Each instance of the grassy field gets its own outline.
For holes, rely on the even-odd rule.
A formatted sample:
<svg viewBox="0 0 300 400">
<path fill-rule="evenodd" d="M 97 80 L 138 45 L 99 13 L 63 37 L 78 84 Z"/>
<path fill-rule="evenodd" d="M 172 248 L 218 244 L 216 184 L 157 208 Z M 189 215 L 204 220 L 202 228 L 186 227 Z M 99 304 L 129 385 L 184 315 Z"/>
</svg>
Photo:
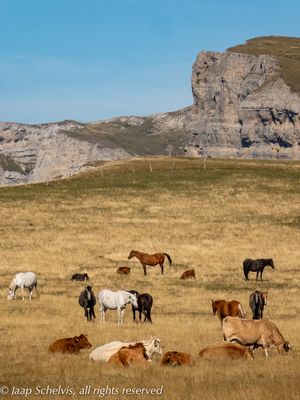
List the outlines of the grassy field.
<svg viewBox="0 0 300 400">
<path fill-rule="evenodd" d="M 300 225 L 299 188 L 300 162 L 208 160 L 204 169 L 203 160 L 152 158 L 109 163 L 98 167 L 95 171 L 64 181 L 0 189 L 1 271 L 0 291 L 1 339 L 1 362 L 0 386 L 8 386 L 10 398 L 13 389 L 30 388 L 34 392 L 27 397 L 39 397 L 40 387 L 72 388 L 74 395 L 43 395 L 44 398 L 142 398 L 226 400 L 255 399 L 300 399 L 300 385 L 299 293 Z M 268 360 L 261 349 L 257 351 L 255 360 L 246 362 L 206 362 L 197 358 L 201 348 L 222 339 L 220 323 L 211 311 L 211 299 L 240 300 L 250 318 L 248 300 L 250 292 L 257 288 L 269 291 L 269 300 L 264 317 L 274 321 L 294 349 L 288 356 L 280 356 L 274 351 Z M 74 336 L 86 332 L 93 347 L 114 340 L 136 340 L 153 337 L 160 337 L 164 351 L 175 350 L 193 353 L 197 364 L 190 368 L 160 368 L 158 356 L 146 370 L 135 369 L 121 370 L 88 360 L 89 351 L 83 350 L 79 356 L 54 356 L 47 353 L 48 344 L 58 338 Z M 98 317 L 95 323 L 85 323 L 83 311 L 78 304 L 78 296 L 83 287 L 82 283 L 69 281 L 74 272 L 88 272 L 95 293 L 104 288 L 134 290 L 151 293 L 154 299 L 152 324 L 136 324 L 132 322 L 131 309 L 127 307 L 124 326 L 116 326 L 116 311 L 107 311 L 107 324 L 101 324 Z M 22 302 L 20 297 L 10 302 L 6 300 L 7 288 L 14 273 L 31 270 L 37 273 L 41 298 Z M 162 277 L 159 267 L 150 267 L 146 278 L 138 261 L 126 259 L 132 249 L 153 253 L 160 251 L 171 254 L 174 265 L 166 268 Z M 256 283 L 252 272 L 249 282 L 243 280 L 242 261 L 247 258 L 274 258 L 275 270 L 266 267 L 264 274 L 265 281 Z M 125 395 L 122 390 L 128 388 L 162 388 L 162 395 Z M 178 277 L 188 267 L 196 269 L 197 279 L 182 282 Z M 119 276 L 114 272 L 120 266 L 132 267 L 130 276 Z M 86 384 L 91 386 L 91 394 L 83 394 Z M 120 393 L 108 395 L 113 390 Z"/>
</svg>

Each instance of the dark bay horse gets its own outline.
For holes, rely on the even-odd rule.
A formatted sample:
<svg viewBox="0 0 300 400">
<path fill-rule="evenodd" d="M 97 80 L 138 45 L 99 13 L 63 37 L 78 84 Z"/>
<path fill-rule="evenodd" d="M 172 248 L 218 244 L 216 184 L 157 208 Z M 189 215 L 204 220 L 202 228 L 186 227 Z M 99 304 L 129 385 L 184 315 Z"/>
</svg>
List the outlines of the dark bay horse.
<svg viewBox="0 0 300 400">
<path fill-rule="evenodd" d="M 90 320 L 94 322 L 95 317 L 94 307 L 96 303 L 96 298 L 92 290 L 92 286 L 87 286 L 80 294 L 78 302 L 79 302 L 79 305 L 83 307 L 85 312 L 85 317 L 86 321 Z"/>
<path fill-rule="evenodd" d="M 252 311 L 252 315 L 253 315 L 252 319 L 261 319 L 263 318 L 263 314 L 264 306 L 267 305 L 267 296 L 268 296 L 267 292 L 255 291 L 250 294 L 249 299 L 249 305 Z"/>
<path fill-rule="evenodd" d="M 245 318 L 245 313 L 242 306 L 240 302 L 233 300 L 228 302 L 224 300 L 215 300 L 217 301 L 212 300 L 212 308 L 213 314 L 217 314 L 220 320 L 222 326 L 222 321 L 225 317 L 230 316 L 236 317 Z"/>
<path fill-rule="evenodd" d="M 158 253 L 150 255 L 151 254 L 144 253 L 137 251 L 132 250 L 129 255 L 128 259 L 135 257 L 140 261 L 143 267 L 144 273 L 144 275 L 147 275 L 146 266 L 155 266 L 158 264 L 160 265 L 162 275 L 164 272 L 164 263 L 165 257 L 167 257 L 169 262 L 170 267 L 172 265 L 172 261 L 170 256 L 166 253 Z"/>
<path fill-rule="evenodd" d="M 244 272 L 245 280 L 248 280 L 248 275 L 250 271 L 252 272 L 256 272 L 256 281 L 258 280 L 259 274 L 260 272 L 260 279 L 262 282 L 262 277 L 263 271 L 266 266 L 270 266 L 273 270 L 275 268 L 274 264 L 273 259 L 258 259 L 254 260 L 250 259 L 245 259 L 243 263 L 243 268 Z"/>
<path fill-rule="evenodd" d="M 139 319 L 141 323 L 141 314 L 145 315 L 144 316 L 144 322 L 148 322 L 152 323 L 151 314 L 151 310 L 153 303 L 153 298 L 150 294 L 146 293 L 139 294 L 138 292 L 134 290 L 130 290 L 129 292 L 136 295 L 137 299 L 138 308 L 134 307 L 132 303 L 133 320 L 136 321 L 136 317 L 135 314 L 137 310 L 139 313 Z"/>
</svg>

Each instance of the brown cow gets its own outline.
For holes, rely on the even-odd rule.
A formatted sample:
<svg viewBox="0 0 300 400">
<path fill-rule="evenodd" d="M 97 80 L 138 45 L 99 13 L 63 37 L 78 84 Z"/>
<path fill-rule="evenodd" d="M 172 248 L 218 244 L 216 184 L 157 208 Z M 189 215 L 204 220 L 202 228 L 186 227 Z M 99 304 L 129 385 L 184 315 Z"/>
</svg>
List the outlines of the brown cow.
<svg viewBox="0 0 300 400">
<path fill-rule="evenodd" d="M 72 338 L 67 338 L 59 339 L 55 341 L 51 344 L 49 346 L 49 351 L 53 353 L 57 352 L 64 353 L 75 354 L 79 354 L 80 349 L 87 349 L 92 347 L 92 344 L 88 341 L 87 336 L 88 335 L 81 334 L 80 336 L 76 336 Z"/>
<path fill-rule="evenodd" d="M 194 361 L 191 354 L 187 353 L 180 352 L 174 351 L 170 351 L 172 352 L 166 352 L 163 357 L 161 361 L 161 366 L 174 366 L 172 367 L 179 366 L 183 366 L 185 365 L 189 366 L 193 366 L 194 365 Z"/>
<path fill-rule="evenodd" d="M 242 346 L 238 344 L 225 342 L 220 342 L 206 347 L 199 352 L 199 356 L 204 359 L 211 360 L 239 359 L 254 359 L 253 351 L 249 348 L 245 346 Z"/>
<path fill-rule="evenodd" d="M 268 357 L 268 350 L 275 347 L 279 353 L 288 352 L 291 348 L 288 342 L 284 338 L 274 323 L 267 320 L 251 320 L 228 316 L 223 320 L 222 327 L 225 339 L 229 342 L 235 342 L 249 346 L 254 346 L 254 348 L 263 347 L 266 357 Z"/>
<path fill-rule="evenodd" d="M 224 300 L 215 300 L 217 301 L 212 300 L 212 308 L 213 314 L 217 314 L 220 320 L 220 321 L 222 325 L 222 320 L 227 316 L 232 316 L 236 317 L 245 318 L 245 313 L 242 306 L 240 302 L 233 300 L 228 302 Z"/>
<path fill-rule="evenodd" d="M 117 275 L 118 274 L 128 275 L 130 272 L 130 268 L 128 267 L 119 267 L 116 271 Z"/>
<path fill-rule="evenodd" d="M 184 279 L 196 278 L 195 270 L 193 269 L 189 269 L 191 270 L 187 270 L 183 272 L 180 278 L 181 279 L 185 280 Z"/>
<path fill-rule="evenodd" d="M 149 358 L 147 355 L 146 350 L 143 343 L 139 342 L 134 345 L 129 345 L 128 347 L 124 346 L 110 357 L 107 362 L 111 365 L 129 367 L 127 366 L 139 365 L 145 367 L 148 365 Z"/>
</svg>

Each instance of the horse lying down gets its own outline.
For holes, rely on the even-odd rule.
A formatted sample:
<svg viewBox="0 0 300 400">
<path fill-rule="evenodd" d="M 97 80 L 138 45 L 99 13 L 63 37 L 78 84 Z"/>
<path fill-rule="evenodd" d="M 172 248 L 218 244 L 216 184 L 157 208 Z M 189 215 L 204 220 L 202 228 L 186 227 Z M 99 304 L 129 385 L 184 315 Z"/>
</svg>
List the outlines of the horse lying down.
<svg viewBox="0 0 300 400">
<path fill-rule="evenodd" d="M 160 339 L 156 338 L 156 339 L 145 340 L 141 340 L 137 342 L 124 342 L 118 341 L 110 342 L 96 348 L 90 353 L 89 358 L 94 361 L 98 361 L 107 362 L 111 356 L 119 351 L 122 347 L 126 347 L 135 345 L 138 343 L 142 343 L 145 348 L 146 354 L 149 360 L 151 360 L 152 356 L 156 354 L 162 354 L 162 350 L 160 342 Z"/>
</svg>

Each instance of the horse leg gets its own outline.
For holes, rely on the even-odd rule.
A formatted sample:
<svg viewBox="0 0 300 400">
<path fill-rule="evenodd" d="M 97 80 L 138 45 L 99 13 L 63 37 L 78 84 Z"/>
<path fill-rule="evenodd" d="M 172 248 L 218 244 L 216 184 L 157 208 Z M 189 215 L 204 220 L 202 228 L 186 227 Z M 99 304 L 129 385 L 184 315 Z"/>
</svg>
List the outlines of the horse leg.
<svg viewBox="0 0 300 400">
<path fill-rule="evenodd" d="M 93 305 L 90 309 L 91 314 L 91 318 L 94 323 L 95 317 L 96 319 L 94 308 L 94 307 Z"/>
<path fill-rule="evenodd" d="M 24 286 L 21 286 L 22 300 L 24 301 L 25 300 L 24 293 L 24 289 L 23 291 Z"/>
<path fill-rule="evenodd" d="M 259 272 L 258 270 L 256 273 L 256 282 L 258 280 Z"/>
<path fill-rule="evenodd" d="M 29 288 L 29 299 L 31 302 L 33 288 Z"/>
<path fill-rule="evenodd" d="M 40 297 L 39 291 L 37 289 L 37 283 L 35 283 L 35 289 L 38 297 Z"/>
<path fill-rule="evenodd" d="M 161 274 L 165 273 L 164 272 L 164 267 L 163 262 L 161 263 L 160 261 L 159 265 L 160 263 L 161 270 Z"/>
<path fill-rule="evenodd" d="M 262 277 L 263 270 L 261 270 L 260 273 L 260 277 L 261 279 L 260 279 L 262 283 Z"/>
<path fill-rule="evenodd" d="M 141 264 L 143 265 L 144 275 L 145 277 L 147 275 L 146 266 L 146 264 Z"/>
</svg>

